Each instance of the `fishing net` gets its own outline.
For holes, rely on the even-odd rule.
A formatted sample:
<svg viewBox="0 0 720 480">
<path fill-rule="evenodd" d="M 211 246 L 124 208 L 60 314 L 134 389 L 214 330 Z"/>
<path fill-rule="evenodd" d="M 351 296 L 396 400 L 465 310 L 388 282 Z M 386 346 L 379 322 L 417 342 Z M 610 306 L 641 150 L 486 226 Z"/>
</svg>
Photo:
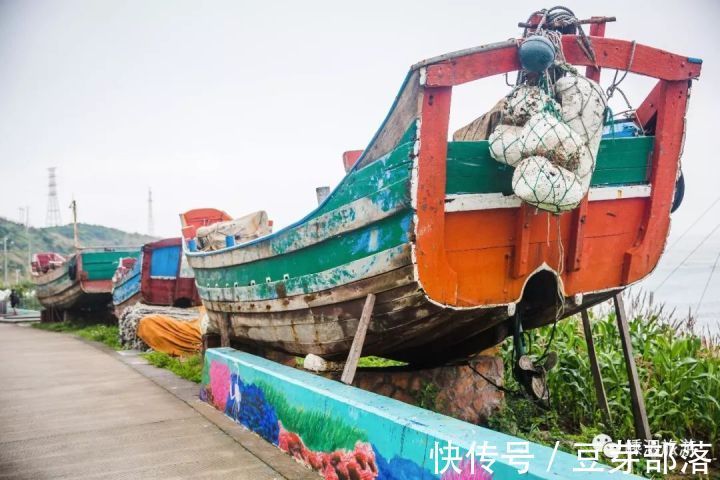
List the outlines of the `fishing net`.
<svg viewBox="0 0 720 480">
<path fill-rule="evenodd" d="M 598 84 L 574 71 L 560 56 L 552 75 L 546 74 L 522 76 L 521 81 L 505 98 L 500 122 L 489 136 L 490 154 L 496 161 L 515 167 L 512 182 L 513 191 L 522 200 L 541 209 L 555 213 L 574 209 L 588 192 L 603 128 L 606 106 L 604 93 Z"/>
</svg>

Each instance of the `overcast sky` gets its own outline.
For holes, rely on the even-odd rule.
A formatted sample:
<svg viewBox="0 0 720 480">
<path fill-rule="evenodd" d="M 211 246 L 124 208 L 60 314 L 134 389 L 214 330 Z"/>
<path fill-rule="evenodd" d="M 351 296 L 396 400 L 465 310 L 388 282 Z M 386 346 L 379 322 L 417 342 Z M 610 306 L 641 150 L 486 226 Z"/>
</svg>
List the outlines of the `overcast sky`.
<svg viewBox="0 0 720 480">
<path fill-rule="evenodd" d="M 344 150 L 363 148 L 382 121 L 410 64 L 433 55 L 518 36 L 517 24 L 534 9 L 551 6 L 533 1 L 492 2 L 474 1 L 250 2 L 228 1 L 72 1 L 0 0 L 0 215 L 16 220 L 20 206 L 30 205 L 32 226 L 45 226 L 48 166 L 57 166 L 61 213 L 65 222 L 70 220 L 68 205 L 73 194 L 79 205 L 79 220 L 142 232 L 147 230 L 147 188 L 153 189 L 155 234 L 169 236 L 179 235 L 178 213 L 194 207 L 214 206 L 236 216 L 264 208 L 280 227 L 298 219 L 315 206 L 315 186 L 337 184 L 343 174 L 341 155 Z M 565 2 L 582 18 L 594 15 L 615 15 L 619 21 L 608 26 L 607 34 L 705 59 L 702 78 L 693 88 L 684 163 L 688 186 L 686 203 L 674 219 L 676 232 L 691 222 L 706 203 L 719 195 L 717 142 L 718 88 L 719 2 L 648 2 L 606 1 L 599 4 Z M 459 89 L 453 98 L 453 129 L 473 119 L 508 91 L 501 78 Z M 632 99 L 641 100 L 651 84 L 630 79 L 623 86 Z"/>
</svg>

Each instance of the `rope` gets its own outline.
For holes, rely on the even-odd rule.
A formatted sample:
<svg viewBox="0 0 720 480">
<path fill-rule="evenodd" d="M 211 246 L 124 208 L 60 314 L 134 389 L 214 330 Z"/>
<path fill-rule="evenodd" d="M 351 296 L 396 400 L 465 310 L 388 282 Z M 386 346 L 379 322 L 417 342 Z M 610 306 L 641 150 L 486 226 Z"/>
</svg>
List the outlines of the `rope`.
<svg viewBox="0 0 720 480">
<path fill-rule="evenodd" d="M 612 84 L 608 88 L 606 92 L 608 101 L 611 99 L 615 91 L 618 87 L 624 80 L 626 78 L 633 63 L 637 44 L 633 39 L 631 48 L 630 57 L 627 65 L 622 76 L 619 80 L 617 78 L 619 71 L 617 68 L 614 75 Z M 622 94 L 629 106 L 630 106 L 626 96 L 622 91 L 618 90 Z"/>
<path fill-rule="evenodd" d="M 712 268 L 709 276 L 706 282 L 702 293 L 699 301 L 696 307 L 695 312 L 695 316 L 697 318 L 700 307 L 702 304 L 704 297 L 706 293 L 715 270 L 720 259 L 720 251 L 719 251 Z"/>
<path fill-rule="evenodd" d="M 696 219 L 668 248 L 667 246 L 666 252 L 670 250 L 679 243 L 680 240 L 700 221 L 720 200 L 720 196 L 718 196 L 706 210 L 702 212 L 702 214 L 698 217 Z"/>
<path fill-rule="evenodd" d="M 720 227 L 720 223 L 718 223 L 701 241 L 682 261 L 682 262 L 673 269 L 654 290 L 658 291 L 673 274 L 694 254 Z"/>
</svg>

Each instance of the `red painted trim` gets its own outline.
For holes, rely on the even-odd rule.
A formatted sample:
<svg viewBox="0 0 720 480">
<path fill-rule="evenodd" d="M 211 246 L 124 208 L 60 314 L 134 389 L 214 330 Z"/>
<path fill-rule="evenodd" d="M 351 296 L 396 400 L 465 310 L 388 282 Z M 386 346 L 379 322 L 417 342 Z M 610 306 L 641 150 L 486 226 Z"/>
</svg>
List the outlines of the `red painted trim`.
<svg viewBox="0 0 720 480">
<path fill-rule="evenodd" d="M 445 213 L 444 209 L 445 197 L 447 144 L 451 94 L 451 87 L 423 88 L 420 134 L 420 150 L 418 159 L 417 202 L 416 254 L 419 277 L 424 280 L 422 285 L 428 295 L 437 301 L 453 304 L 457 301 L 457 275 L 448 264 L 445 248 Z"/>
<path fill-rule="evenodd" d="M 343 159 L 343 165 L 346 173 L 350 171 L 350 170 L 362 154 L 364 150 L 353 150 L 344 152 L 342 157 Z"/>
<path fill-rule="evenodd" d="M 426 81 L 420 92 L 421 119 L 417 190 L 417 216 L 415 252 L 420 282 L 428 295 L 435 301 L 453 305 L 475 305 L 483 303 L 483 298 L 465 291 L 470 286 L 457 283 L 458 274 L 449 263 L 446 242 L 447 235 L 472 235 L 474 232 L 446 232 L 444 211 L 448 122 L 452 86 L 518 69 L 517 47 L 510 46 L 468 54 L 426 66 Z M 629 68 L 630 72 L 660 78 L 660 86 L 655 88 L 638 112 L 642 121 L 648 122 L 656 109 L 657 117 L 651 175 L 653 194 L 646 202 L 645 216 L 638 226 L 638 235 L 633 247 L 625 253 L 623 271 L 612 274 L 597 288 L 613 288 L 638 280 L 652 269 L 661 255 L 669 225 L 669 216 L 684 131 L 684 121 L 689 79 L 699 76 L 701 64 L 687 62 L 687 58 L 642 45 L 636 45 L 632 64 L 628 65 L 632 44 L 626 41 L 592 37 L 598 67 L 621 69 Z M 570 292 L 577 285 L 588 283 L 587 274 L 578 272 L 582 268 L 585 231 L 588 227 L 584 219 L 589 217 L 590 207 L 585 199 L 571 219 L 568 270 L 575 273 L 563 279 Z M 515 230 L 515 254 L 510 266 L 510 273 L 521 276 L 528 270 L 527 252 L 523 219 L 527 214 L 526 208 Z M 572 64 L 592 66 L 576 42 L 576 36 L 563 36 L 565 58 Z M 536 221 L 539 217 L 531 217 L 530 230 Z M 458 257 L 457 251 L 452 251 L 453 259 Z M 591 222 L 602 219 L 596 215 Z"/>
<path fill-rule="evenodd" d="M 660 97 L 663 92 L 663 82 L 659 81 L 655 86 L 650 93 L 642 103 L 636 110 L 636 115 L 641 125 L 645 130 L 657 113 L 657 107 Z"/>
<path fill-rule="evenodd" d="M 638 237 L 633 248 L 626 252 L 623 273 L 623 282 L 627 284 L 642 278 L 652 268 L 662 252 L 666 240 L 670 222 L 670 210 L 674 194 L 680 155 L 684 136 L 685 120 L 689 85 L 689 81 L 677 81 L 673 82 L 663 82 L 657 106 L 657 119 L 650 180 L 654 192 L 649 200 L 646 218 L 640 229 Z"/>
<path fill-rule="evenodd" d="M 671 53 L 640 44 L 636 44 L 632 64 L 629 64 L 632 50 L 632 42 L 623 40 L 595 37 L 590 37 L 594 50 L 598 67 L 618 69 L 666 80 L 682 80 L 698 78 L 702 65 L 689 62 L 687 57 Z M 482 51 L 443 61 L 427 66 L 426 86 L 454 86 L 498 74 L 514 71 L 520 68 L 517 52 L 517 46 L 509 46 L 493 50 Z M 562 36 L 563 51 L 566 59 L 570 64 L 582 66 L 594 66 L 593 62 L 588 58 L 578 44 L 580 37 L 572 35 Z"/>
</svg>

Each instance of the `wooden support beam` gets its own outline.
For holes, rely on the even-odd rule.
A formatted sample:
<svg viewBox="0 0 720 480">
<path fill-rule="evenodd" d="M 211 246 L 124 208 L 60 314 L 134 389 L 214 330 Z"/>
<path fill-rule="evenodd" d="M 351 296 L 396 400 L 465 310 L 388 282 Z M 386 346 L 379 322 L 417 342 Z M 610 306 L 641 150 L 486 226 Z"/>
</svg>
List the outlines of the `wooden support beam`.
<svg viewBox="0 0 720 480">
<path fill-rule="evenodd" d="M 221 346 L 221 339 L 219 335 L 215 334 L 206 334 L 202 336 L 202 341 L 201 354 L 204 359 L 206 351 L 211 348 L 216 348 Z"/>
<path fill-rule="evenodd" d="M 218 322 L 218 326 L 220 331 L 220 347 L 230 347 L 230 340 L 229 329 L 228 325 L 230 320 L 228 313 L 223 313 L 220 318 Z"/>
<path fill-rule="evenodd" d="M 592 330 L 587 309 L 582 309 L 581 315 L 588 352 L 595 390 L 597 402 L 603 414 L 603 417 L 607 427 L 612 426 L 612 418 L 603 383 L 602 376 L 596 352 L 592 335 Z"/>
<path fill-rule="evenodd" d="M 346 384 L 352 384 L 364 343 L 368 326 L 371 318 L 375 302 L 375 295 L 371 293 L 367 295 L 361 316 L 345 366 L 341 377 L 341 381 Z"/>
<path fill-rule="evenodd" d="M 644 400 L 640 384 L 632 348 L 627 317 L 621 293 L 614 295 L 614 303 L 622 347 L 626 365 L 629 383 L 636 435 L 637 439 L 644 440 L 651 440 L 651 435 Z"/>
</svg>

